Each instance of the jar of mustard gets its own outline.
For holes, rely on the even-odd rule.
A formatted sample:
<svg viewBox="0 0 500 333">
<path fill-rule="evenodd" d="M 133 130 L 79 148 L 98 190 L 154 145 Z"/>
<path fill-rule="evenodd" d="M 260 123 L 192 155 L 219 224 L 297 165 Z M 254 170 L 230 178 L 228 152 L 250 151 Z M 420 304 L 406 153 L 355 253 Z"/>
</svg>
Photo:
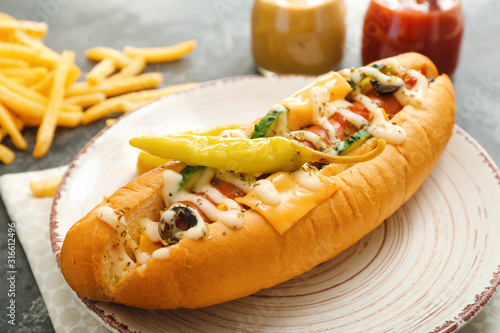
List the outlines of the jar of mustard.
<svg viewBox="0 0 500 333">
<path fill-rule="evenodd" d="M 343 56 L 346 26 L 344 18 L 345 14 L 345 5 L 343 0 L 255 0 L 252 12 L 252 52 L 257 69 L 261 73 L 265 75 L 276 74 L 304 74 L 319 75 L 335 69 L 339 66 Z"/>
</svg>

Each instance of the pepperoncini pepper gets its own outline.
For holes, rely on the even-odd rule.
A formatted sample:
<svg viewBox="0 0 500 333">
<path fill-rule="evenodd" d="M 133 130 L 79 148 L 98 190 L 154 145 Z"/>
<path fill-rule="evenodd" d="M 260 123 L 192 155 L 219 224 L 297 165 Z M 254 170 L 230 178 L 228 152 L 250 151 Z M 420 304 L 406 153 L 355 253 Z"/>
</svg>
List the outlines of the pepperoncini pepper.
<svg viewBox="0 0 500 333">
<path fill-rule="evenodd" d="M 385 140 L 379 140 L 376 148 L 367 154 L 356 156 L 339 156 L 331 155 L 326 152 L 320 152 L 307 147 L 297 141 L 281 137 L 260 138 L 256 139 L 230 138 L 215 136 L 201 136 L 185 134 L 177 134 L 173 135 L 152 135 L 134 138 L 129 141 L 131 145 L 153 155 L 165 158 L 172 158 L 186 163 L 190 165 L 197 165 L 250 174 L 271 173 L 282 171 L 294 171 L 300 168 L 306 162 L 337 163 L 356 163 L 365 161 L 373 158 L 380 154 L 385 148 Z"/>
</svg>

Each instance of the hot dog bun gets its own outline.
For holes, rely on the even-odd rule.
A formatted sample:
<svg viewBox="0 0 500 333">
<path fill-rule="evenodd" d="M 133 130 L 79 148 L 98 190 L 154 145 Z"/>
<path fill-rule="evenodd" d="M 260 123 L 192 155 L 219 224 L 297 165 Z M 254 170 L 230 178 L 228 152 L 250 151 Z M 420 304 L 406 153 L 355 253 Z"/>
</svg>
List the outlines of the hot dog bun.
<svg viewBox="0 0 500 333">
<path fill-rule="evenodd" d="M 379 225 L 411 197 L 433 169 L 452 134 L 455 110 L 454 92 L 451 80 L 445 75 L 438 76 L 436 66 L 427 58 L 414 52 L 391 58 L 404 66 L 417 70 L 435 79 L 430 85 L 426 95 L 426 109 L 418 109 L 408 104 L 391 120 L 406 130 L 407 140 L 399 145 L 388 144 L 384 152 L 375 159 L 352 166 L 341 172 L 334 166 L 324 168 L 321 172 L 330 176 L 341 188 L 281 235 L 259 214 L 251 210 L 246 212 L 243 228 L 235 230 L 219 222 L 209 225 L 209 237 L 202 240 L 184 239 L 171 248 L 169 258 L 165 260 L 150 259 L 147 263 L 119 277 L 112 272 L 107 255 L 116 238 L 116 230 L 97 216 L 96 210 L 103 205 L 122 211 L 127 221 L 133 221 L 145 217 L 158 220 L 164 205 L 161 194 L 162 172 L 166 169 L 180 170 L 185 166 L 179 162 L 172 162 L 138 177 L 123 187 L 74 225 L 67 234 L 60 255 L 60 267 L 67 282 L 79 295 L 94 300 L 115 302 L 137 307 L 155 309 L 196 308 L 210 305 L 249 295 L 261 289 L 271 287 L 303 273 L 335 256 L 352 245 Z M 131 224 L 128 228 L 132 238 L 137 236 L 139 226 Z M 371 138 L 365 145 L 370 146 Z"/>
</svg>

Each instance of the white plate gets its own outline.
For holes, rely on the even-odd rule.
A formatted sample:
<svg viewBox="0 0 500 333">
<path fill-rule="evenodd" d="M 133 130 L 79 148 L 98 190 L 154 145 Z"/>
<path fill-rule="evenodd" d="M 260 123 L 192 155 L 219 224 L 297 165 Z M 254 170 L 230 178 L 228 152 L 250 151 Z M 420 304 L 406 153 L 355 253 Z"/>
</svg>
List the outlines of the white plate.
<svg viewBox="0 0 500 333">
<path fill-rule="evenodd" d="M 452 332 L 459 328 L 476 314 L 492 296 L 499 284 L 500 244 L 500 172 L 491 159 L 475 141 L 457 126 L 451 141 L 432 174 L 414 196 L 380 227 L 337 257 L 292 280 L 242 299 L 196 310 L 153 311 L 106 303 L 80 300 L 108 327 L 117 331 L 180 332 L 200 331 L 205 332 L 311 332 L 324 331 L 347 332 Z M 122 118 L 114 125 L 98 134 L 77 156 L 71 164 L 54 202 L 51 226 L 52 245 L 57 259 L 63 239 L 70 226 L 102 200 L 134 176 L 137 151 L 128 145 L 128 140 L 135 136 L 156 133 L 169 133 L 224 124 L 244 123 L 264 114 L 271 105 L 309 83 L 311 78 L 297 76 L 268 78 L 251 76 L 209 82 L 194 89 L 164 98 Z"/>
</svg>

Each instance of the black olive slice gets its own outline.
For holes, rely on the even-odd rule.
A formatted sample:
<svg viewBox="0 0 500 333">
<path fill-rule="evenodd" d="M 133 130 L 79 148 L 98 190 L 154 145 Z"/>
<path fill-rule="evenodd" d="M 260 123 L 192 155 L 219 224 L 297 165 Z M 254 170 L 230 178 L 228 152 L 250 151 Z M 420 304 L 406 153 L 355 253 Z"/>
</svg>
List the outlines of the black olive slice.
<svg viewBox="0 0 500 333">
<path fill-rule="evenodd" d="M 384 85 L 379 82 L 375 80 L 371 80 L 371 83 L 375 91 L 379 94 L 391 94 L 395 92 L 402 86 L 401 84 L 397 85 Z"/>
<path fill-rule="evenodd" d="M 184 220 L 187 225 L 188 229 L 197 225 L 198 221 L 196 216 L 191 209 L 185 206 L 177 206 L 167 210 L 174 212 L 173 217 L 175 223 L 175 219 L 180 218 Z M 158 226 L 158 230 L 161 237 L 163 241 L 169 244 L 174 244 L 178 242 L 170 232 L 173 228 L 163 217 L 163 213 Z"/>
</svg>

